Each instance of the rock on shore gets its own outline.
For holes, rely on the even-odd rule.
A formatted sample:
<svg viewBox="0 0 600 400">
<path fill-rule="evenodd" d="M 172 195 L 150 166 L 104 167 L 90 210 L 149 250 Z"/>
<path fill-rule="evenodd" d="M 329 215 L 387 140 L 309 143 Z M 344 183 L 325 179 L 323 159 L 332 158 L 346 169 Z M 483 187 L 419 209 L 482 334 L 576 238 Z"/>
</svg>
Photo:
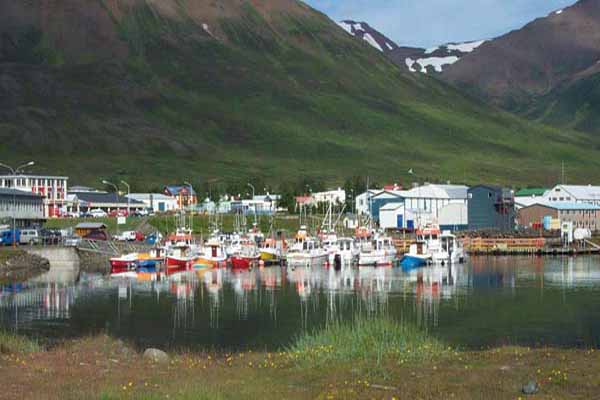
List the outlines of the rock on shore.
<svg viewBox="0 0 600 400">
<path fill-rule="evenodd" d="M 37 276 L 49 270 L 51 265 L 47 259 L 27 253 L 26 251 L 9 249 L 4 249 L 0 251 L 0 283 L 5 282 L 21 282 Z"/>
</svg>

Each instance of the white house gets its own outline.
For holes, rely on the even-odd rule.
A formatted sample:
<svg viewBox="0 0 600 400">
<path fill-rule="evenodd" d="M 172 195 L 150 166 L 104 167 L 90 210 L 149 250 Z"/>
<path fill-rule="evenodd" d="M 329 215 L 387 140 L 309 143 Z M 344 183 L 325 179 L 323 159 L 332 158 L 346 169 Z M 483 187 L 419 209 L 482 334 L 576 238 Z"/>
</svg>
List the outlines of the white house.
<svg viewBox="0 0 600 400">
<path fill-rule="evenodd" d="M 384 191 L 381 189 L 370 189 L 369 191 L 360 194 L 356 196 L 354 201 L 355 203 L 355 213 L 359 215 L 364 215 L 369 213 L 369 195 L 371 198 Z"/>
<path fill-rule="evenodd" d="M 340 188 L 336 189 L 338 190 L 333 190 L 329 191 L 313 193 L 312 196 L 314 200 L 318 203 L 326 203 L 331 202 L 340 204 L 344 204 L 346 200 L 346 194 L 344 190 Z"/>
<path fill-rule="evenodd" d="M 569 202 L 586 203 L 596 205 L 600 205 L 600 186 L 582 185 L 557 185 L 543 195 L 543 202 Z"/>
<path fill-rule="evenodd" d="M 434 222 L 431 212 L 426 212 L 421 210 L 407 209 L 404 202 L 400 202 L 398 203 L 388 203 L 382 206 L 379 210 L 379 226 L 384 229 L 405 229 L 412 230 L 417 228 L 419 224 L 423 225 Z"/>
<path fill-rule="evenodd" d="M 178 202 L 177 198 L 160 193 L 132 193 L 126 196 L 130 199 L 138 201 L 144 203 L 146 208 L 151 209 L 156 212 L 165 212 L 179 209 L 178 208 Z"/>
</svg>

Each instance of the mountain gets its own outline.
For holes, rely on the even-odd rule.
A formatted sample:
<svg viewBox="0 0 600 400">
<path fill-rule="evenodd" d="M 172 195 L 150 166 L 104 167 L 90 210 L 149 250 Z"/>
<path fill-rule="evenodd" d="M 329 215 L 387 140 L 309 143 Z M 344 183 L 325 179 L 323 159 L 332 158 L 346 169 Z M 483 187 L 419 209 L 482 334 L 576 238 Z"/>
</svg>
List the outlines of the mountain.
<svg viewBox="0 0 600 400">
<path fill-rule="evenodd" d="M 600 131 L 597 124 L 598 92 L 600 49 L 600 3 L 596 0 L 581 0 L 574 5 L 533 21 L 522 28 L 487 42 L 474 53 L 466 56 L 443 72 L 443 79 L 510 110 L 519 112 L 542 121 L 578 129 Z"/>
<path fill-rule="evenodd" d="M 334 183 L 357 174 L 383 180 L 412 179 L 406 172 L 411 167 L 420 180 L 455 180 L 550 184 L 559 174 L 561 160 L 582 179 L 593 179 L 600 163 L 595 154 L 597 139 L 587 134 L 555 130 L 513 116 L 469 97 L 439 80 L 398 68 L 379 51 L 349 35 L 326 16 L 295 0 L 90 0 L 33 0 L 0 2 L 0 161 L 8 163 L 36 160 L 34 171 L 70 175 L 72 183 L 99 185 L 100 179 L 127 180 L 135 190 L 146 190 L 170 182 L 222 182 L 260 178 L 273 183 L 311 177 Z"/>
<path fill-rule="evenodd" d="M 427 49 L 415 47 L 400 46 L 377 30 L 373 28 L 366 22 L 359 22 L 351 20 L 343 20 L 338 24 L 351 35 L 364 40 L 372 46 L 386 55 L 398 65 L 407 69 L 411 72 L 434 73 L 441 73 L 448 66 L 455 63 L 464 56 L 472 52 L 487 41 L 483 40 L 460 43 L 449 43 Z"/>
</svg>

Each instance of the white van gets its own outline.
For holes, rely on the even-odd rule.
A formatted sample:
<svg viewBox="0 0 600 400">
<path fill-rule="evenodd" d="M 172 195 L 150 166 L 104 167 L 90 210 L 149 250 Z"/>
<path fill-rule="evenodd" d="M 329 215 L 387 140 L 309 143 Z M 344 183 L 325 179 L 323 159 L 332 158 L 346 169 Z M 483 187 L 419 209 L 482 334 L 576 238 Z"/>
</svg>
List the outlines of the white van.
<svg viewBox="0 0 600 400">
<path fill-rule="evenodd" d="M 35 229 L 22 229 L 20 232 L 20 238 L 19 243 L 22 244 L 30 244 L 28 245 L 36 244 L 40 242 L 39 232 Z"/>
</svg>

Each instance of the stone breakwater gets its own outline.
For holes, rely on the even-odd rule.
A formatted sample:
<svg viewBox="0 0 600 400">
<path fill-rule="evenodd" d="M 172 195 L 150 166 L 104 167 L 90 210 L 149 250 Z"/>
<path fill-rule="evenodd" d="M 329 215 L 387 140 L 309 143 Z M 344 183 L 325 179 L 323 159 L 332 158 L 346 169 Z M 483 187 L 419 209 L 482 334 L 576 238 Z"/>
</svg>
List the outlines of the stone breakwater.
<svg viewBox="0 0 600 400">
<path fill-rule="evenodd" d="M 19 282 L 27 280 L 47 272 L 50 268 L 50 262 L 45 258 L 20 250 L 14 250 L 4 250 L 0 251 L 0 283 Z"/>
</svg>

